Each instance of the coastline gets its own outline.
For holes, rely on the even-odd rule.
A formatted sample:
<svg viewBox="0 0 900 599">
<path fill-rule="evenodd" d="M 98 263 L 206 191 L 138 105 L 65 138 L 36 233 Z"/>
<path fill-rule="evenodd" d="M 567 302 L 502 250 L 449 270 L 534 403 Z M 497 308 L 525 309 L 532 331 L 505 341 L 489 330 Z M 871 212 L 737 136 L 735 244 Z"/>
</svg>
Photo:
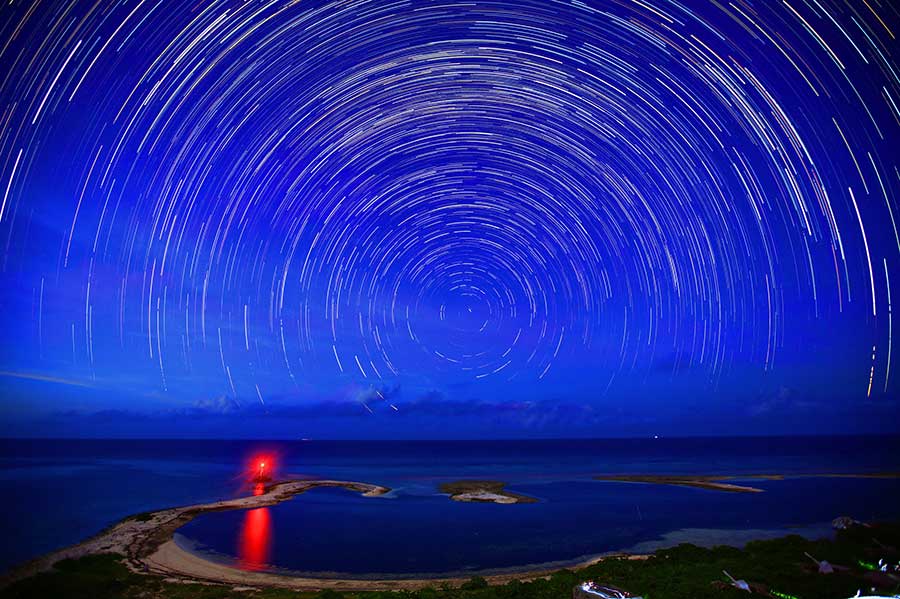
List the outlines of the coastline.
<svg viewBox="0 0 900 599">
<path fill-rule="evenodd" d="M 149 573 L 154 571 L 150 557 L 171 539 L 176 530 L 197 516 L 208 512 L 249 509 L 275 505 L 314 488 L 323 487 L 339 487 L 358 492 L 367 497 L 377 497 L 390 492 L 389 488 L 377 485 L 348 481 L 324 480 L 306 480 L 302 481 L 285 481 L 272 484 L 261 494 L 214 502 L 158 510 L 129 516 L 82 542 L 50 553 L 20 565 L 0 577 L 0 589 L 18 581 L 49 570 L 58 562 L 97 554 L 110 553 L 121 555 L 130 571 L 137 573 Z"/>
<path fill-rule="evenodd" d="M 391 492 L 387 487 L 362 482 L 329 480 L 307 480 L 303 481 L 285 481 L 273 484 L 262 494 L 215 502 L 163 509 L 129 516 L 87 540 L 30 561 L 4 574 L 0 580 L 0 590 L 18 581 L 52 569 L 55 564 L 63 560 L 108 553 L 120 555 L 128 569 L 133 573 L 158 575 L 168 580 L 186 583 L 220 584 L 261 588 L 281 588 L 299 591 L 315 591 L 329 589 L 343 591 L 401 590 L 416 590 L 437 585 L 460 586 L 473 576 L 441 576 L 426 578 L 386 578 L 382 579 L 305 577 L 261 571 L 245 571 L 227 564 L 212 561 L 180 547 L 173 537 L 176 530 L 201 514 L 219 511 L 251 509 L 275 505 L 314 488 L 339 487 L 358 492 L 366 497 L 379 497 Z M 548 577 L 561 566 L 543 568 L 484 575 L 489 584 L 504 584 L 513 580 L 528 581 Z M 579 568 L 592 565 L 609 558 L 646 559 L 645 555 L 627 555 L 616 553 L 593 557 L 569 566 Z"/>
<path fill-rule="evenodd" d="M 215 502 L 165 509 L 129 516 L 89 539 L 28 562 L 0 577 L 0 590 L 12 583 L 52 569 L 58 561 L 102 554 L 114 554 L 122 557 L 122 563 L 134 574 L 154 575 L 171 582 L 228 585 L 237 587 L 290 589 L 296 591 L 317 591 L 327 589 L 352 592 L 388 590 L 418 590 L 430 587 L 459 587 L 477 575 L 491 585 L 502 585 L 515 580 L 525 582 L 548 578 L 561 569 L 582 569 L 610 559 L 642 560 L 650 557 L 646 547 L 635 547 L 636 553 L 620 551 L 587 557 L 580 561 L 525 565 L 503 571 L 479 571 L 415 576 L 374 574 L 369 578 L 337 573 L 299 573 L 243 570 L 231 564 L 212 560 L 179 545 L 173 536 L 179 528 L 201 514 L 218 511 L 251 509 L 275 505 L 314 488 L 323 487 L 338 487 L 358 492 L 366 497 L 380 497 L 390 492 L 390 488 L 367 483 L 331 480 L 292 480 L 271 484 L 262 494 Z M 776 475 L 769 474 L 693 476 L 683 475 L 616 475 L 596 478 L 609 481 L 692 486 L 728 492 L 762 492 L 720 481 L 738 479 L 782 480 L 786 478 L 826 477 L 845 478 L 898 478 L 896 473 L 838 474 Z M 496 503 L 518 503 L 520 497 L 532 501 L 537 499 L 504 491 L 502 481 L 468 481 L 448 483 L 440 489 L 457 501 L 490 501 Z M 471 499 L 466 495 L 484 493 L 491 497 Z"/>
<path fill-rule="evenodd" d="M 284 577 L 315 580 L 333 580 L 362 582 L 383 581 L 425 582 L 432 586 L 438 581 L 453 581 L 464 582 L 475 576 L 491 580 L 517 579 L 516 580 L 532 579 L 564 569 L 579 569 L 599 563 L 607 559 L 625 559 L 642 560 L 650 557 L 655 549 L 646 551 L 629 549 L 613 550 L 601 553 L 590 553 L 567 559 L 479 569 L 423 572 L 395 572 L 377 571 L 358 573 L 343 571 L 306 571 L 280 567 L 273 565 L 254 571 Z M 172 539 L 177 548 L 199 559 L 229 568 L 242 571 L 239 560 L 232 556 L 209 550 L 191 539 L 175 532 Z"/>
<path fill-rule="evenodd" d="M 201 582 L 242 586 L 289 589 L 296 591 L 318 591 L 328 589 L 345 592 L 401 590 L 411 591 L 443 586 L 458 587 L 479 574 L 475 572 L 464 576 L 440 576 L 424 578 L 341 578 L 296 576 L 263 571 L 245 571 L 223 563 L 214 562 L 180 547 L 173 538 L 165 542 L 150 556 L 143 561 L 152 573 L 191 582 Z M 490 585 L 503 585 L 514 580 L 525 582 L 548 577 L 564 566 L 548 567 L 538 569 L 485 575 L 481 576 Z M 618 553 L 594 557 L 575 564 L 569 564 L 569 568 L 583 568 L 611 558 L 623 558 L 631 560 L 646 560 L 650 555 L 627 555 Z"/>
</svg>

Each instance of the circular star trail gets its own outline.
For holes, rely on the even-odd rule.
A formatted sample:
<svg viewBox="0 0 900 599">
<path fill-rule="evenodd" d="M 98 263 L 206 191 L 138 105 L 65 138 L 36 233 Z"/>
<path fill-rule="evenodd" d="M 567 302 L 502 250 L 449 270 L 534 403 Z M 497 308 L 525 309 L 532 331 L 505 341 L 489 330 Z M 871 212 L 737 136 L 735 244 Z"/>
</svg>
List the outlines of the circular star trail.
<svg viewBox="0 0 900 599">
<path fill-rule="evenodd" d="M 588 384 L 594 398 L 624 397 L 650 380 L 685 381 L 696 395 L 764 385 L 768 377 L 792 387 L 826 388 L 859 398 L 896 394 L 891 297 L 900 297 L 900 170 L 900 67 L 897 62 L 900 13 L 887 1 L 722 2 L 547 0 L 261 2 L 13 2 L 0 7 L 0 251 L 6 331 L 5 370 L 64 373 L 94 380 L 138 380 L 175 394 L 190 380 L 254 401 L 315 379 L 378 385 L 407 377 L 432 387 L 493 382 L 512 394 L 544 384 Z"/>
</svg>

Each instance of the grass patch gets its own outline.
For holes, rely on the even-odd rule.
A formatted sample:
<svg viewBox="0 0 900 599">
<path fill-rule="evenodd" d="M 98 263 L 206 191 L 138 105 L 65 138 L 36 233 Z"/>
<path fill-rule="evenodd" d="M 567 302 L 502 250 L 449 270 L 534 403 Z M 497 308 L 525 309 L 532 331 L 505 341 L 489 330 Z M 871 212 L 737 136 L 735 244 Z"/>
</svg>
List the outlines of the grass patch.
<svg viewBox="0 0 900 599">
<path fill-rule="evenodd" d="M 479 492 L 502 493 L 505 486 L 504 482 L 489 480 L 463 480 L 459 481 L 441 483 L 439 486 L 439 491 L 444 494 L 455 495 L 466 493 Z"/>
<path fill-rule="evenodd" d="M 146 522 L 152 519 L 153 515 L 153 512 L 143 512 L 132 516 L 128 519 L 140 522 Z"/>
</svg>

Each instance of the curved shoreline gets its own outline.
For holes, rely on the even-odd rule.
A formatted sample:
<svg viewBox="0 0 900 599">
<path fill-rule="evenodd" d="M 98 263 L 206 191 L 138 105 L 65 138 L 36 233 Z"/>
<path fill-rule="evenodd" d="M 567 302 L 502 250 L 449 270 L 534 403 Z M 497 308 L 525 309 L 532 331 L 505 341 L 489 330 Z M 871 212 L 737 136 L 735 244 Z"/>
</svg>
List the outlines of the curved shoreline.
<svg viewBox="0 0 900 599">
<path fill-rule="evenodd" d="M 389 488 L 373 484 L 347 481 L 326 480 L 281 481 L 271 485 L 261 494 L 208 503 L 170 508 L 129 516 L 82 542 L 50 553 L 30 561 L 4 574 L 0 580 L 0 589 L 16 581 L 51 569 L 58 562 L 67 559 L 75 559 L 94 554 L 111 553 L 122 555 L 127 566 L 132 572 L 167 574 L 164 565 L 155 566 L 150 557 L 171 540 L 175 531 L 199 515 L 210 512 L 258 508 L 275 505 L 311 489 L 319 487 L 339 487 L 358 492 L 367 497 L 377 497 L 390 492 Z"/>
<path fill-rule="evenodd" d="M 153 554 L 143 560 L 152 573 L 189 582 L 201 582 L 249 587 L 282 588 L 297 591 L 317 591 L 327 589 L 346 592 L 401 590 L 415 590 L 446 585 L 456 588 L 471 579 L 475 572 L 467 576 L 454 576 L 423 578 L 383 578 L 373 579 L 351 578 L 324 578 L 297 576 L 263 571 L 246 571 L 221 563 L 210 561 L 182 548 L 171 538 L 162 544 Z M 556 567 L 498 574 L 488 574 L 482 577 L 491 585 L 502 585 L 514 580 L 525 582 L 549 576 L 562 568 Z M 573 568 L 582 568 L 611 557 L 621 557 L 638 560 L 647 559 L 646 555 L 611 554 L 592 558 L 569 566 Z"/>
<path fill-rule="evenodd" d="M 261 571 L 246 571 L 229 565 L 211 561 L 179 547 L 173 537 L 175 531 L 201 514 L 218 511 L 251 509 L 275 505 L 313 488 L 338 487 L 358 492 L 367 497 L 378 497 L 390 492 L 389 488 L 368 483 L 330 480 L 309 480 L 305 481 L 286 481 L 273 484 L 262 494 L 215 502 L 158 510 L 130 516 L 81 543 L 61 549 L 31 561 L 5 574 L 0 580 L 0 589 L 17 581 L 51 569 L 59 561 L 79 558 L 94 554 L 111 553 L 123 556 L 125 565 L 134 573 L 159 575 L 168 580 L 189 583 L 223 584 L 245 587 L 273 587 L 304 591 L 330 589 L 343 591 L 414 590 L 440 585 L 459 586 L 473 575 L 424 578 L 396 578 L 374 579 L 304 577 Z M 527 581 L 545 577 L 558 570 L 558 566 L 538 569 L 484 575 L 489 584 L 504 584 L 513 580 Z M 611 554 L 585 560 L 569 567 L 583 567 L 612 556 L 645 559 L 644 555 L 630 556 Z"/>
<path fill-rule="evenodd" d="M 130 571 L 139 574 L 152 574 L 173 582 L 215 584 L 260 588 L 271 587 L 305 591 L 329 589 L 344 591 L 411 590 L 440 586 L 458 587 L 477 574 L 492 584 L 505 584 L 513 580 L 528 581 L 547 577 L 561 568 L 583 568 L 609 558 L 646 559 L 647 554 L 608 553 L 564 565 L 556 563 L 526 565 L 500 572 L 491 571 L 440 574 L 411 577 L 386 575 L 382 578 L 355 578 L 349 574 L 335 573 L 334 577 L 261 571 L 245 571 L 227 563 L 215 562 L 180 547 L 173 537 L 177 530 L 201 514 L 218 511 L 251 509 L 275 505 L 314 488 L 323 487 L 338 487 L 358 492 L 367 497 L 384 496 L 390 488 L 367 483 L 331 480 L 281 481 L 268 487 L 263 494 L 221 501 L 165 509 L 129 516 L 81 543 L 64 548 L 28 562 L 0 576 L 0 590 L 14 582 L 51 569 L 59 561 L 99 554 L 117 554 Z M 719 482 L 730 479 L 783 479 L 786 475 L 755 475 L 738 476 L 618 475 L 595 477 L 610 482 L 670 484 L 736 492 L 758 492 L 758 490 Z M 461 492 L 504 493 L 475 499 L 499 503 L 516 503 L 515 499 L 506 496 L 501 483 L 494 481 L 458 481 L 445 490 Z M 869 474 L 820 474 L 791 476 L 850 478 L 896 478 L 896 473 Z M 474 489 L 469 486 L 484 487 L 488 482 L 501 488 Z M 467 500 L 450 495 L 454 501 Z"/>
</svg>

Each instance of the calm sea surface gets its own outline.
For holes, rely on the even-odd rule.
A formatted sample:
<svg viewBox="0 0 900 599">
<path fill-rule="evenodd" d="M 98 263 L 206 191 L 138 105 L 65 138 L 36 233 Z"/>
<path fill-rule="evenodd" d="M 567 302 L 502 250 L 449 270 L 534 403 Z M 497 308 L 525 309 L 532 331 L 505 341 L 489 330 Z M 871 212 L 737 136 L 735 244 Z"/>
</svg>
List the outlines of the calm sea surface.
<svg viewBox="0 0 900 599">
<path fill-rule="evenodd" d="M 247 568 L 351 575 L 452 573 L 570 563 L 584 557 L 617 550 L 646 551 L 684 541 L 702 544 L 733 543 L 794 532 L 811 536 L 829 535 L 829 520 L 842 514 L 865 519 L 900 519 L 900 480 L 804 478 L 747 482 L 766 491 L 758 494 L 737 494 L 666 486 L 592 481 L 593 475 L 622 473 L 735 474 L 801 474 L 900 471 L 900 437 L 804 437 L 796 438 L 739 438 L 461 442 L 36 441 L 0 440 L 0 476 L 6 491 L 0 496 L 4 541 L 0 546 L 0 569 L 86 538 L 129 514 L 171 506 L 246 495 L 245 470 L 252 455 L 274 455 L 280 478 L 322 477 L 377 483 L 394 489 L 387 497 L 367 498 L 339 489 L 317 489 L 268 509 L 205 514 L 182 528 L 176 538 L 185 548 Z M 507 482 L 509 489 L 538 498 L 538 503 L 514 505 L 456 503 L 437 493 L 438 483 L 462 478 L 492 479 Z"/>
</svg>

